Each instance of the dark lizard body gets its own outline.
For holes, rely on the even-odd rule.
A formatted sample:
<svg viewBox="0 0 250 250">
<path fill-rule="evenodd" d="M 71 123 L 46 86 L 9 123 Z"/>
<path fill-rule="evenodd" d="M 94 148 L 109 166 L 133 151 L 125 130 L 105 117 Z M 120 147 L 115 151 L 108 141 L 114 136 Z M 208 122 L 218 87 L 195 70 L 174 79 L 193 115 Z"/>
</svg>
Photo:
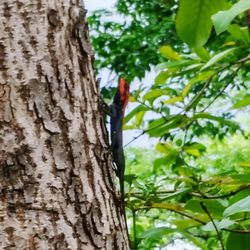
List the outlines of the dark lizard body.
<svg viewBox="0 0 250 250">
<path fill-rule="evenodd" d="M 115 96 L 112 104 L 110 107 L 110 113 L 111 119 L 110 117 L 111 135 L 111 147 L 115 164 L 116 164 L 117 170 L 117 175 L 119 179 L 120 183 L 120 190 L 122 197 L 123 200 L 124 198 L 124 178 L 125 164 L 125 160 L 123 148 L 123 118 L 124 114 L 123 113 L 123 109 L 119 92 L 117 92 Z"/>
<path fill-rule="evenodd" d="M 127 232 L 128 233 L 127 223 L 126 218 L 124 198 L 124 180 L 125 164 L 125 160 L 123 148 L 123 120 L 126 106 L 128 102 L 129 96 L 129 84 L 123 78 L 119 78 L 119 85 L 116 93 L 113 99 L 113 102 L 109 109 L 111 132 L 110 130 L 111 138 L 111 147 L 114 161 L 116 165 L 117 169 L 116 173 L 119 179 L 120 185 L 121 198 L 123 211 L 125 219 L 125 223 Z"/>
<path fill-rule="evenodd" d="M 126 81 L 125 79 L 121 78 L 119 80 L 119 85 L 117 89 L 117 91 L 113 99 L 113 103 L 110 107 L 110 114 L 111 118 L 110 122 L 111 126 L 111 147 L 113 155 L 113 158 L 117 168 L 117 175 L 119 179 L 120 183 L 120 190 L 122 198 L 123 201 L 124 199 L 124 180 L 125 164 L 125 160 L 123 148 L 123 120 L 126 106 L 128 102 L 129 96 L 129 85 Z"/>
</svg>

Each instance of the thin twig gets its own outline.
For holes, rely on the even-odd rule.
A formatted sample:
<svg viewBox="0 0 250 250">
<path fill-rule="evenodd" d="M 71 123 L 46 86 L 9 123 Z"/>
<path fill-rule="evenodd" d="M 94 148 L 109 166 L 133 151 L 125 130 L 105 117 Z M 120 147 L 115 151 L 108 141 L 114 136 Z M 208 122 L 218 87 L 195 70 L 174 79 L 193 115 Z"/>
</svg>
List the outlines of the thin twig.
<svg viewBox="0 0 250 250">
<path fill-rule="evenodd" d="M 169 208 L 165 208 L 167 210 L 178 214 L 193 220 L 203 225 L 205 225 L 208 223 L 206 222 L 196 218 L 193 216 L 189 214 L 187 214 L 183 212 Z M 224 228 L 220 230 L 230 232 L 236 233 L 249 234 L 250 232 L 250 230 L 239 230 L 239 229 L 237 230 L 225 228 Z M 156 207 L 145 206 L 143 207 L 137 208 L 137 211 L 142 210 L 153 208 L 154 208 Z M 164 209 L 164 208 L 160 208 L 163 209 Z"/>
<path fill-rule="evenodd" d="M 212 223 L 215 229 L 219 240 L 222 248 L 222 250 L 226 250 L 225 249 L 221 236 L 221 234 L 218 229 L 211 215 L 203 202 L 200 202 L 201 206 L 205 212 L 206 212 Z"/>
<path fill-rule="evenodd" d="M 210 196 L 211 195 L 201 194 L 202 193 L 191 192 L 190 195 L 203 198 L 204 199 L 218 199 L 227 198 L 236 194 L 239 192 L 241 192 L 241 191 L 246 189 L 250 187 L 250 185 L 245 185 L 247 186 L 244 186 L 235 191 L 233 191 L 227 194 Z"/>
<path fill-rule="evenodd" d="M 189 104 L 188 103 L 184 109 L 185 112 L 189 111 L 189 110 L 196 101 L 201 97 L 203 93 L 207 88 L 211 82 L 215 74 L 213 74 L 206 82 L 203 86 L 201 90 L 198 93 L 198 94 L 193 97 Z"/>
<path fill-rule="evenodd" d="M 205 223 L 207 222 L 201 221 L 203 220 L 198 219 L 193 216 L 180 211 L 169 208 L 165 208 L 166 209 L 166 210 L 177 213 L 178 214 L 193 220 L 203 225 L 207 224 Z M 141 207 L 136 210 L 143 210 L 152 208 L 156 208 L 157 207 L 149 206 L 143 206 L 145 207 Z M 163 208 L 160 209 L 164 209 L 164 208 Z"/>
<path fill-rule="evenodd" d="M 246 189 L 250 188 L 250 185 L 246 185 L 246 186 L 241 187 L 238 189 L 229 193 L 220 195 L 208 195 L 195 192 L 190 192 L 189 194 L 193 196 L 198 197 L 205 199 L 218 199 L 227 198 L 236 194 Z M 152 195 L 165 195 L 174 193 L 179 191 L 181 190 L 168 190 L 164 191 L 157 191 L 152 193 Z M 145 194 L 142 192 L 131 192 L 130 195 L 132 198 L 133 196 L 137 198 L 140 196 L 142 196 Z"/>
<path fill-rule="evenodd" d="M 149 105 L 141 101 L 137 98 L 135 98 L 136 101 L 150 110 L 159 114 L 160 114 L 163 119 L 167 122 L 168 122 L 168 120 L 166 116 L 160 111 L 156 110 L 153 106 L 149 106 Z"/>
<path fill-rule="evenodd" d="M 136 136 L 126 144 L 122 147 L 125 148 L 126 147 L 139 138 L 147 132 L 145 129 L 144 131 L 143 131 L 137 136 Z"/>
<path fill-rule="evenodd" d="M 227 84 L 223 87 L 221 91 L 219 91 L 219 92 L 207 106 L 202 110 L 200 111 L 203 112 L 209 108 L 215 101 L 215 99 L 216 101 L 218 97 L 220 97 L 225 90 L 230 84 L 229 78 L 228 80 L 228 84 Z M 230 80 L 233 80 L 240 69 L 242 65 L 240 65 L 232 75 L 230 78 L 232 79 Z"/>
<path fill-rule="evenodd" d="M 137 250 L 137 241 L 136 226 L 136 210 L 132 210 L 133 222 L 133 231 L 134 245 L 134 250 Z"/>
</svg>

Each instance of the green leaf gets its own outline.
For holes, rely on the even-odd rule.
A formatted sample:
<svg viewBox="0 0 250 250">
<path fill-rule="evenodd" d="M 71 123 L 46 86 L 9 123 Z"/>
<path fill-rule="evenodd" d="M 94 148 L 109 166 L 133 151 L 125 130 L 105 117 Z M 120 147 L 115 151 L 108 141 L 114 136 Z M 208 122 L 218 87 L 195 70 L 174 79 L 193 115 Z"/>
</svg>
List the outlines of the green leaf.
<svg viewBox="0 0 250 250">
<path fill-rule="evenodd" d="M 167 80 L 170 75 L 171 74 L 167 71 L 162 71 L 156 76 L 155 80 L 155 84 L 157 85 L 161 84 L 165 84 Z"/>
<path fill-rule="evenodd" d="M 162 96 L 172 94 L 176 92 L 173 89 L 169 88 L 162 88 L 160 89 L 153 89 L 147 92 L 143 97 L 143 101 L 149 100 L 151 102 L 155 100 L 157 98 Z"/>
<path fill-rule="evenodd" d="M 240 185 L 245 184 L 249 185 L 250 183 L 250 174 L 230 174 L 232 175 L 227 174 L 227 175 L 224 174 L 220 176 L 215 176 L 206 181 L 208 182 L 206 183 L 214 184 L 219 183 L 225 185 Z M 228 172 L 231 173 L 231 171 Z M 227 189 L 228 190 L 229 186 Z"/>
<path fill-rule="evenodd" d="M 166 165 L 168 162 L 167 163 L 168 157 L 163 156 L 165 157 L 156 158 L 153 163 L 154 169 L 157 169 L 163 165 Z"/>
<path fill-rule="evenodd" d="M 164 45 L 166 46 L 161 46 L 160 49 L 160 53 L 165 57 L 168 59 L 175 61 L 177 61 L 181 60 L 181 56 L 169 46 L 168 46 Z"/>
<path fill-rule="evenodd" d="M 181 68 L 182 68 L 182 67 L 194 64 L 197 61 L 191 60 L 181 60 L 179 61 L 167 62 L 159 64 L 158 64 L 156 68 L 159 70 L 167 69 L 178 68 L 176 69 Z"/>
<path fill-rule="evenodd" d="M 147 129 L 149 130 L 153 129 L 157 127 L 164 126 L 162 125 L 166 124 L 166 120 L 163 118 L 158 118 L 160 119 L 156 119 L 150 122 Z"/>
<path fill-rule="evenodd" d="M 136 114 L 140 112 L 141 111 L 148 111 L 149 109 L 143 105 L 140 105 L 138 106 L 134 109 L 124 118 L 124 122 L 126 123 L 132 119 L 132 118 L 136 116 Z"/>
<path fill-rule="evenodd" d="M 207 80 L 214 75 L 214 71 L 202 71 L 204 72 L 200 72 L 199 74 L 189 81 L 189 82 L 184 88 L 182 92 L 182 96 L 185 97 L 187 96 L 190 90 L 194 83 L 195 84 L 197 82 Z"/>
<path fill-rule="evenodd" d="M 184 195 L 188 193 L 193 189 L 191 188 L 186 188 L 182 190 L 180 190 L 178 191 L 173 193 L 162 199 L 160 200 L 163 201 L 175 198 L 175 197 Z"/>
<path fill-rule="evenodd" d="M 162 227 L 157 227 L 159 228 L 154 228 L 146 231 L 139 236 L 139 238 L 146 239 L 152 238 L 151 239 L 157 238 L 161 238 L 167 234 L 172 233 L 174 233 L 176 230 L 172 228 Z"/>
<path fill-rule="evenodd" d="M 136 127 L 140 127 L 140 126 L 143 121 L 144 115 L 145 115 L 145 111 L 141 111 L 137 113 L 135 117 L 135 124 L 138 126 Z"/>
<path fill-rule="evenodd" d="M 186 67 L 185 68 L 186 71 L 191 71 L 195 69 L 199 68 L 204 64 L 202 63 L 194 63 Z"/>
<path fill-rule="evenodd" d="M 245 167 L 249 168 L 250 166 L 250 162 L 240 162 L 239 165 L 241 167 Z"/>
<path fill-rule="evenodd" d="M 235 221 L 233 221 L 227 218 L 225 218 L 220 221 L 216 220 L 214 220 L 214 222 L 217 228 L 217 229 L 221 230 L 219 229 L 227 228 L 232 225 L 235 224 Z M 205 231 L 215 231 L 215 228 L 212 222 L 211 221 L 204 226 L 201 228 Z"/>
<path fill-rule="evenodd" d="M 204 70 L 215 64 L 215 63 L 219 61 L 225 57 L 237 48 L 230 48 L 228 49 L 223 51 L 213 56 L 201 69 L 202 70 Z"/>
<path fill-rule="evenodd" d="M 225 208 L 223 203 L 221 200 L 217 199 L 218 200 L 206 200 L 202 201 L 208 210 L 211 214 L 217 216 L 221 216 Z M 206 213 L 201 206 L 200 202 L 201 202 L 200 200 L 196 199 L 192 199 L 188 201 L 185 206 L 185 209 L 187 209 L 193 212 L 204 213 Z"/>
<path fill-rule="evenodd" d="M 157 169 L 162 166 L 170 166 L 175 162 L 177 157 L 178 157 L 178 152 L 175 150 L 171 150 L 173 151 L 169 151 L 169 152 L 166 156 L 155 159 L 153 163 L 154 167 L 154 169 Z"/>
<path fill-rule="evenodd" d="M 194 236 L 188 232 L 183 231 L 179 233 L 181 233 L 181 234 L 196 246 L 202 250 L 209 250 L 209 246 L 207 246 L 207 242 L 205 242 L 201 241 L 198 237 Z"/>
<path fill-rule="evenodd" d="M 163 166 L 168 167 L 166 166 L 171 166 L 175 163 L 177 158 L 178 158 L 179 155 L 177 151 L 175 150 L 170 151 L 167 155 L 166 153 L 166 156 L 162 157 L 162 159 L 158 158 L 154 163 L 154 167 L 158 167 Z"/>
<path fill-rule="evenodd" d="M 185 150 L 187 153 L 196 157 L 200 157 L 201 155 L 199 150 L 190 148 L 186 148 Z"/>
<path fill-rule="evenodd" d="M 133 182 L 134 181 L 138 178 L 136 175 L 131 175 L 133 174 L 129 175 L 125 175 L 124 177 L 124 180 L 131 185 Z"/>
<path fill-rule="evenodd" d="M 233 106 L 234 109 L 237 109 L 245 107 L 249 105 L 250 105 L 250 96 L 248 95 L 246 96 L 242 99 L 236 102 Z"/>
<path fill-rule="evenodd" d="M 232 179 L 237 181 L 238 183 L 245 184 L 245 183 L 250 184 L 250 174 L 244 173 L 246 174 L 233 174 L 229 176 L 232 178 Z"/>
<path fill-rule="evenodd" d="M 210 35 L 212 27 L 212 22 L 210 18 L 211 16 L 220 10 L 224 9 L 226 5 L 226 1 L 224 0 L 181 0 L 179 10 L 177 16 L 176 25 L 177 33 L 182 40 L 192 47 L 199 48 L 203 46 L 207 41 Z"/>
<path fill-rule="evenodd" d="M 155 126 L 155 129 L 152 129 L 148 131 L 148 135 L 151 137 L 160 137 L 164 135 L 170 131 L 168 130 L 175 128 L 185 126 L 189 120 L 189 119 L 187 116 L 183 115 L 175 115 L 177 116 L 173 116 L 173 118 L 168 120 L 164 122 L 164 118 L 160 118 L 160 121 L 158 119 L 157 123 L 158 122 L 162 121 L 162 122 L 159 126 Z M 151 127 L 154 122 L 151 122 L 149 126 Z M 154 128 L 153 126 L 152 128 Z"/>
<path fill-rule="evenodd" d="M 156 144 L 156 150 L 161 153 L 166 154 L 173 150 L 174 149 L 172 145 L 168 143 L 162 143 L 160 142 Z"/>
<path fill-rule="evenodd" d="M 250 196 L 250 188 L 246 188 L 248 189 L 245 189 L 239 192 L 230 198 L 230 204 L 232 204 L 238 202 L 239 200 L 243 200 L 242 199 L 247 197 Z"/>
<path fill-rule="evenodd" d="M 181 146 L 183 142 L 182 139 L 177 139 L 175 142 L 176 145 L 180 147 Z"/>
<path fill-rule="evenodd" d="M 196 227 L 200 225 L 200 223 L 191 219 L 186 219 L 182 218 L 181 220 L 177 219 L 174 219 L 171 221 L 177 228 L 182 230 L 183 229 L 188 229 L 194 227 Z"/>
<path fill-rule="evenodd" d="M 192 117 L 195 119 L 201 119 L 199 118 L 206 119 L 207 119 L 219 122 L 220 123 L 224 124 L 229 126 L 238 127 L 238 124 L 237 123 L 226 119 L 222 117 L 218 117 L 205 112 L 203 113 L 196 114 Z"/>
<path fill-rule="evenodd" d="M 227 217 L 233 214 L 239 213 L 242 212 L 249 212 L 250 210 L 250 196 L 249 196 L 245 198 L 244 198 L 230 206 L 224 211 L 224 216 Z"/>
<path fill-rule="evenodd" d="M 249 249 L 250 243 L 250 234 L 235 233 L 231 232 L 228 237 L 226 247 L 227 250 L 245 250 Z"/>
<path fill-rule="evenodd" d="M 216 14 L 212 16 L 212 20 L 214 24 L 215 28 L 217 34 L 219 34 L 226 30 L 234 18 L 241 13 L 249 9 L 250 9 L 250 1 L 248 0 L 240 0 L 240 1 L 236 3 L 228 10 L 224 11 L 220 11 Z"/>
<path fill-rule="evenodd" d="M 191 88 L 195 82 L 196 81 L 192 81 L 192 80 L 183 88 L 182 92 L 182 96 L 183 98 L 187 96 Z"/>
<path fill-rule="evenodd" d="M 185 144 L 184 149 L 188 154 L 198 157 L 200 157 L 202 152 L 206 151 L 206 147 L 202 144 L 198 143 L 194 143 L 190 145 L 186 145 Z"/>
<path fill-rule="evenodd" d="M 182 102 L 183 101 L 183 97 L 181 96 L 174 96 L 176 97 L 172 97 L 165 101 L 164 103 L 167 104 L 173 104 L 177 102 Z"/>
<path fill-rule="evenodd" d="M 165 92 L 161 89 L 154 89 L 146 93 L 143 97 L 143 101 L 151 99 L 154 99 L 158 97 L 163 95 L 164 93 Z"/>
<path fill-rule="evenodd" d="M 203 144 L 199 143 L 193 143 L 187 147 L 191 148 L 196 149 L 203 152 L 206 151 L 206 148 Z"/>
<path fill-rule="evenodd" d="M 191 169 L 185 166 L 179 166 L 175 164 L 174 166 L 176 173 L 177 171 L 179 176 L 184 177 L 183 181 L 189 184 L 195 184 L 195 181 L 191 178 L 189 177 L 192 177 L 192 173 L 193 174 Z M 177 163 L 178 165 L 178 162 Z"/>
<path fill-rule="evenodd" d="M 196 81 L 202 81 L 207 80 L 215 74 L 215 71 L 209 70 L 208 71 L 204 71 L 199 73 L 194 79 Z"/>
<path fill-rule="evenodd" d="M 210 59 L 210 56 L 208 51 L 203 47 L 198 47 L 200 48 L 195 48 L 195 52 L 202 60 L 207 61 Z"/>
<path fill-rule="evenodd" d="M 248 27 L 241 27 L 237 24 L 231 24 L 228 28 L 227 30 L 230 34 L 232 38 L 232 39 L 243 42 L 244 44 L 248 44 L 250 42 L 250 38 L 248 30 Z"/>
</svg>

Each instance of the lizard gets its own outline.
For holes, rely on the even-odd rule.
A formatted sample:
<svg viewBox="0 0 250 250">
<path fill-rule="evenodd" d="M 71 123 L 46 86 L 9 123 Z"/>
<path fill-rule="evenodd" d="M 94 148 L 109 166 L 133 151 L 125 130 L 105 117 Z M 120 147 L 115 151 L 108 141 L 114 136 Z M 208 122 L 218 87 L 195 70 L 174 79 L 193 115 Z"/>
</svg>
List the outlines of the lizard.
<svg viewBox="0 0 250 250">
<path fill-rule="evenodd" d="M 124 201 L 124 180 L 125 164 L 125 160 L 123 146 L 123 128 L 125 109 L 128 103 L 129 97 L 129 84 L 125 79 L 120 77 L 119 80 L 119 84 L 116 92 L 113 99 L 113 102 L 110 107 L 110 124 L 111 144 L 111 148 L 113 156 L 114 161 L 116 165 L 117 169 L 116 173 L 119 179 L 120 185 L 120 189 L 122 201 Z"/>
</svg>

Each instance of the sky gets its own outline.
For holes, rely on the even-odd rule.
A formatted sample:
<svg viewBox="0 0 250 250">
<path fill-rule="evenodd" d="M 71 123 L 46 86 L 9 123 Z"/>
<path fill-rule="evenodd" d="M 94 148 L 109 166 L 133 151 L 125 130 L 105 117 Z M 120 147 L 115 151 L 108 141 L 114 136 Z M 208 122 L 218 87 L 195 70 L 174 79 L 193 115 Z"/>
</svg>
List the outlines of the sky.
<svg viewBox="0 0 250 250">
<path fill-rule="evenodd" d="M 85 6 L 85 7 L 88 11 L 89 12 L 93 11 L 94 10 L 104 8 L 108 9 L 114 6 L 114 5 L 116 1 L 114 0 L 84 0 Z"/>
</svg>

